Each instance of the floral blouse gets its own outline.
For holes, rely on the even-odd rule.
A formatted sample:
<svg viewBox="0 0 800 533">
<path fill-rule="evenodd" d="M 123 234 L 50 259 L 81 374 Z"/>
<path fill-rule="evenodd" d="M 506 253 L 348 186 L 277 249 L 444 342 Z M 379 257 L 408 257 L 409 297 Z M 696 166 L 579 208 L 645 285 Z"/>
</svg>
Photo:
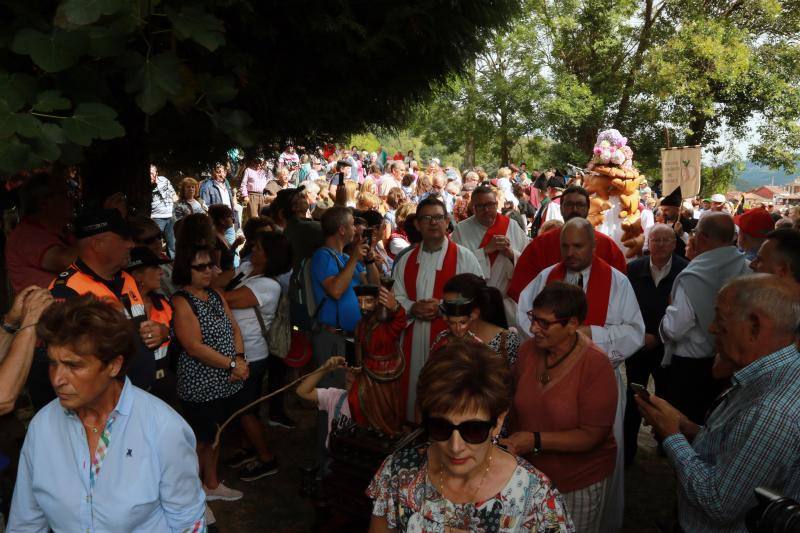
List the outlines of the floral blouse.
<svg viewBox="0 0 800 533">
<path fill-rule="evenodd" d="M 405 532 L 424 533 L 439 533 L 444 531 L 446 526 L 481 533 L 532 531 L 539 533 L 574 532 L 573 523 L 567 515 L 562 497 L 546 476 L 523 459 L 517 457 L 517 466 L 510 480 L 498 494 L 484 501 L 476 503 L 454 504 L 444 498 L 428 479 L 427 458 L 427 443 L 419 446 L 398 451 L 387 458 L 367 489 L 367 494 L 373 501 L 373 515 L 385 518 L 390 528 Z"/>
</svg>

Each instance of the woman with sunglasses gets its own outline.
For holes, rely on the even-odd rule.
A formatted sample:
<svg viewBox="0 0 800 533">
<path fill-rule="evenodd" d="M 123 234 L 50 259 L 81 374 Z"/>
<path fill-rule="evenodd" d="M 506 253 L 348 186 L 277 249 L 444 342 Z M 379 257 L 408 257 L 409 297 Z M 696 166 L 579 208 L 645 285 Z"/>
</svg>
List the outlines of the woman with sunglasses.
<svg viewBox="0 0 800 533">
<path fill-rule="evenodd" d="M 565 512 L 561 496 L 546 477 L 524 460 L 505 451 L 494 444 L 509 408 L 512 395 L 509 370 L 505 362 L 489 349 L 477 344 L 454 343 L 442 349 L 441 356 L 430 359 L 420 373 L 417 388 L 417 402 L 430 443 L 396 452 L 388 457 L 366 491 L 374 501 L 370 532 L 397 531 L 433 532 L 454 531 L 516 531 L 561 532 L 573 531 L 572 524 Z"/>
<path fill-rule="evenodd" d="M 586 316 L 587 306 L 584 292 L 577 286 L 561 282 L 553 282 L 544 288 L 533 302 L 533 308 L 529 313 L 532 337 L 521 346 L 518 360 L 512 369 L 515 394 L 509 421 L 510 436 L 500 442 L 511 452 L 523 456 L 553 480 L 563 495 L 577 532 L 600 532 L 601 516 L 609 488 L 609 480 L 614 471 L 616 459 L 616 445 L 612 431 L 617 405 L 617 386 L 614 371 L 606 355 L 588 338 L 578 331 Z"/>
<path fill-rule="evenodd" d="M 221 295 L 211 287 L 214 264 L 207 249 L 186 250 L 179 247 L 174 265 L 173 280 L 181 288 L 172 297 L 174 332 L 181 346 L 177 369 L 177 393 L 181 403 L 184 417 L 195 432 L 201 477 L 208 501 L 215 500 L 233 501 L 242 498 L 242 492 L 226 487 L 217 477 L 217 466 L 220 449 L 211 447 L 218 427 L 234 412 L 244 405 L 242 390 L 249 373 L 241 332 L 227 304 Z"/>
</svg>

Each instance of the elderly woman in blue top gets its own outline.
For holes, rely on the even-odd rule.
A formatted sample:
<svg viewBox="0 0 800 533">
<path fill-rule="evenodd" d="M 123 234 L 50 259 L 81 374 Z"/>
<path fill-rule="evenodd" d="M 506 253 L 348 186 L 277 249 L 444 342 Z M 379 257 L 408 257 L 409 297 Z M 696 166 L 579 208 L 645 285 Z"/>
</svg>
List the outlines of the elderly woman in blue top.
<svg viewBox="0 0 800 533">
<path fill-rule="evenodd" d="M 32 420 L 22 449 L 8 526 L 9 532 L 54 532 L 204 531 L 205 498 L 198 475 L 198 466 L 193 433 L 183 419 L 165 403 L 131 384 L 125 376 L 128 361 L 136 351 L 133 331 L 128 320 L 115 308 L 89 295 L 51 306 L 41 317 L 37 327 L 38 336 L 48 344 L 50 380 L 58 397 L 41 410 Z"/>
</svg>

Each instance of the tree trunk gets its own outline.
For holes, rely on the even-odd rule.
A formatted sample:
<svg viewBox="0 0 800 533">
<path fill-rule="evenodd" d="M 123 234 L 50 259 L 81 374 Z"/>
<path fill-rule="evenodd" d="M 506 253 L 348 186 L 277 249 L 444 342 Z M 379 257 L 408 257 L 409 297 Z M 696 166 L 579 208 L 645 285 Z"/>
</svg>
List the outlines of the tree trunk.
<svg viewBox="0 0 800 533">
<path fill-rule="evenodd" d="M 474 135 L 468 135 L 465 145 L 464 160 L 464 167 L 471 170 L 475 165 L 475 139 Z"/>
</svg>

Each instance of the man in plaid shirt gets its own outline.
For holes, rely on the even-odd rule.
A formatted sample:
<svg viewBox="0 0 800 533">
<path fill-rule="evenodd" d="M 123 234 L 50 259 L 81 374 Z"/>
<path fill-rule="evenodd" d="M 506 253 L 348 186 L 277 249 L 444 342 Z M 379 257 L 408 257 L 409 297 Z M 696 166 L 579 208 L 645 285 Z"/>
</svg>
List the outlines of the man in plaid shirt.
<svg viewBox="0 0 800 533">
<path fill-rule="evenodd" d="M 797 286 L 773 275 L 758 274 L 736 278 L 723 287 L 717 298 L 715 318 L 709 330 L 715 337 L 717 374 L 732 374 L 731 387 L 717 399 L 709 412 L 704 426 L 697 426 L 666 402 L 652 394 L 649 399 L 637 395 L 636 400 L 645 419 L 663 440 L 663 448 L 676 471 L 678 486 L 678 518 L 681 529 L 686 532 L 747 532 L 744 521 L 747 511 L 756 506 L 755 487 L 765 486 L 795 499 L 800 498 L 800 358 L 796 345 L 798 325 L 800 321 L 800 291 Z"/>
</svg>

